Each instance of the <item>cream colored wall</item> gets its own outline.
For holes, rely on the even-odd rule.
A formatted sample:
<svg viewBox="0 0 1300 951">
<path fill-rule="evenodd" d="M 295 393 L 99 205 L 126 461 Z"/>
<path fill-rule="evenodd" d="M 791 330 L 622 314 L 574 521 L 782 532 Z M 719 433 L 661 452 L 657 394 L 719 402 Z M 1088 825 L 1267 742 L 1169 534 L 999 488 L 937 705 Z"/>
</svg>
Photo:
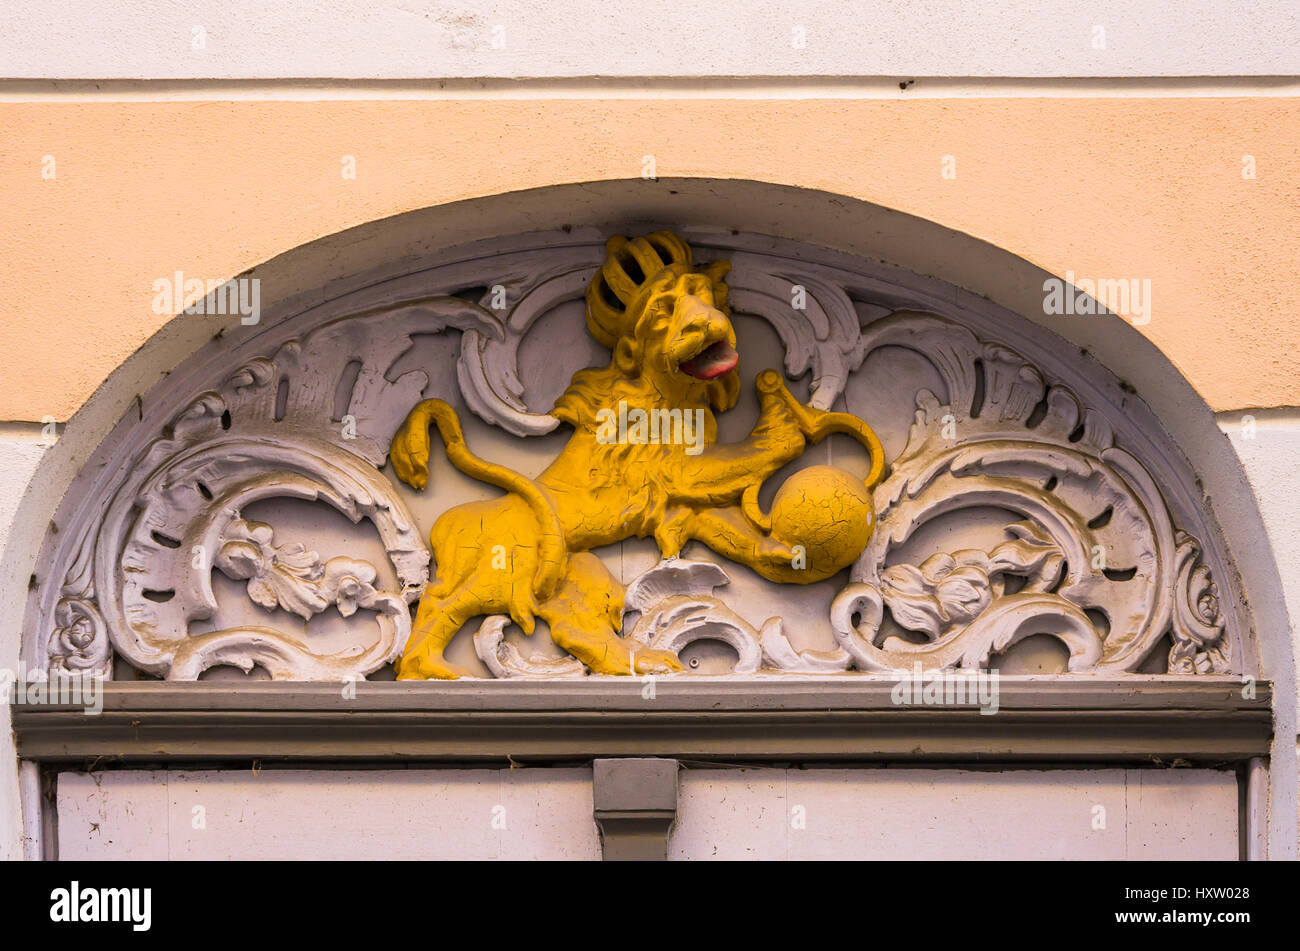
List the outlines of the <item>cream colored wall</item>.
<svg viewBox="0 0 1300 951">
<path fill-rule="evenodd" d="M 376 218 L 445 202 L 552 184 L 639 176 L 652 156 L 657 175 L 745 178 L 820 189 L 877 203 L 974 235 L 1061 276 L 1150 279 L 1153 313 L 1141 331 L 1167 354 L 1214 410 L 1300 404 L 1300 378 L 1294 370 L 1300 299 L 1292 271 L 1300 235 L 1294 129 L 1300 126 L 1300 98 L 1014 99 L 938 100 L 469 100 L 281 102 L 0 102 L 0 171 L 4 176 L 10 247 L 0 259 L 0 351 L 23 372 L 0 375 L 0 420 L 68 419 L 114 368 L 172 316 L 153 312 L 153 281 L 175 274 L 225 279 L 292 247 Z M 1254 156 L 1257 178 L 1242 178 L 1245 155 Z M 944 156 L 951 156 L 957 177 L 943 178 Z M 355 158 L 356 179 L 343 177 L 347 156 Z M 42 178 L 47 156 L 54 158 L 55 178 Z"/>
</svg>

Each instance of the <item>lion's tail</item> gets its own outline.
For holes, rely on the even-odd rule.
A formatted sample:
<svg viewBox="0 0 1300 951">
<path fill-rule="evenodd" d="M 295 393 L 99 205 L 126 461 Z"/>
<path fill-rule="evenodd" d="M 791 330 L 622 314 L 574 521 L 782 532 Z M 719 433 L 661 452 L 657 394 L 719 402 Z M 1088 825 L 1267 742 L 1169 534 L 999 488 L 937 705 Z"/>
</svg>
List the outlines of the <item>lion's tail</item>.
<svg viewBox="0 0 1300 951">
<path fill-rule="evenodd" d="M 534 594 L 540 600 L 546 600 L 554 591 L 562 574 L 566 552 L 564 534 L 557 512 L 534 481 L 505 467 L 485 461 L 474 455 L 467 446 L 455 409 L 442 400 L 430 399 L 421 402 L 410 413 L 394 438 L 390 452 L 398 477 L 420 489 L 426 480 L 429 460 L 428 425 L 435 424 L 443 440 L 448 458 L 460 471 L 479 480 L 517 494 L 526 501 L 537 520 L 540 529 L 539 560 L 534 580 Z M 417 482 L 417 471 L 424 477 Z"/>
</svg>

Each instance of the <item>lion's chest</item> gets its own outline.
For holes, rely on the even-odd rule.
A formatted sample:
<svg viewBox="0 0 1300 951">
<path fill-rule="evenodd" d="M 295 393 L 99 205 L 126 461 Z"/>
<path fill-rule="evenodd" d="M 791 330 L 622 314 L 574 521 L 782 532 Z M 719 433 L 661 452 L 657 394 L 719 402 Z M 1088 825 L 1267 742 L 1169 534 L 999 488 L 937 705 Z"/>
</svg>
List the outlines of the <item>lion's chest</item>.
<svg viewBox="0 0 1300 951">
<path fill-rule="evenodd" d="M 541 479 L 557 506 L 572 551 L 628 539 L 652 535 L 663 519 L 685 474 L 683 466 L 677 463 L 666 464 L 662 454 L 628 452 L 615 459 L 607 452 L 597 465 L 566 467 L 568 478 L 560 479 L 551 470 Z M 643 449 L 667 448 L 650 446 Z"/>
</svg>

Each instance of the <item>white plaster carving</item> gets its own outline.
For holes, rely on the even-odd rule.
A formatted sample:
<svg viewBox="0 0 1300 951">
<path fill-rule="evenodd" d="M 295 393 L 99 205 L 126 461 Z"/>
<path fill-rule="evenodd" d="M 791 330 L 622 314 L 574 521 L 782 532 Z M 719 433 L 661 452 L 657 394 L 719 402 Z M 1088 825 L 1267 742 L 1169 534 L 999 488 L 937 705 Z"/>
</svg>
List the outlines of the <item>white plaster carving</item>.
<svg viewBox="0 0 1300 951">
<path fill-rule="evenodd" d="M 519 436 L 542 435 L 555 429 L 561 421 L 547 413 L 531 413 L 523 402 L 524 387 L 517 366 L 519 345 L 536 320 L 558 304 L 581 297 L 595 270 L 594 266 L 580 268 L 543 281 L 531 288 L 517 280 L 507 284 L 500 284 L 508 301 L 512 290 L 523 295 L 511 310 L 501 335 L 491 338 L 471 329 L 465 332 L 458 363 L 458 379 L 467 403 L 479 417 Z M 490 298 L 495 292 L 489 290 L 486 296 Z"/>
<path fill-rule="evenodd" d="M 90 512 L 80 526 L 76 560 L 63 586 L 63 607 L 49 647 L 52 665 L 107 668 L 109 643 L 136 668 L 170 679 L 195 679 L 212 666 L 261 667 L 274 679 L 347 679 L 365 676 L 399 656 L 411 628 L 407 603 L 417 597 L 428 577 L 429 551 L 391 481 L 380 472 L 392 431 L 429 382 L 423 372 L 409 372 L 389 381 L 384 374 L 417 334 L 439 332 L 449 326 L 494 331 L 490 315 L 456 298 L 425 298 L 367 310 L 279 343 L 268 356 L 256 356 L 177 412 L 154 440 L 143 445 L 117 479 L 101 487 L 102 510 Z M 299 499 L 326 503 L 355 523 L 365 520 L 381 541 L 400 587 L 378 590 L 376 566 L 350 559 L 322 561 L 301 549 L 272 547 L 272 528 L 243 520 L 242 510 L 265 499 Z M 320 651 L 309 636 L 274 617 L 278 608 L 308 620 L 332 605 L 346 618 L 359 611 L 375 620 L 369 636 L 358 622 L 356 642 L 341 651 Z M 266 622 L 198 633 L 190 628 L 217 613 L 212 570 L 247 581 L 247 595 L 266 611 Z M 347 412 L 333 419 L 340 390 L 350 379 Z"/>
<path fill-rule="evenodd" d="M 1009 348 L 985 343 L 950 321 L 928 314 L 899 313 L 866 328 L 868 351 L 881 346 L 909 346 L 931 356 L 949 391 L 945 402 L 926 389 L 917 395 L 917 409 L 908 444 L 875 494 L 880 528 L 852 571 L 853 583 L 840 594 L 831 613 L 837 639 L 863 670 L 906 671 L 919 659 L 925 666 L 986 665 L 990 654 L 1037 632 L 1055 636 L 1069 648 L 1069 670 L 1135 670 L 1168 631 L 1175 642 L 1171 656 L 1190 673 L 1192 645 L 1201 650 L 1198 669 L 1226 672 L 1228 660 L 1217 603 L 1203 573 L 1190 593 L 1200 546 L 1185 533 L 1177 543 L 1164 501 L 1147 472 L 1132 455 L 1114 446 L 1112 428 L 1099 413 L 1085 408 L 1066 386 L 1046 384 L 1040 372 Z M 932 519 L 985 505 L 1007 510 L 1025 519 L 1007 527 L 1020 541 L 990 553 L 958 552 L 921 566 L 888 566 L 890 552 Z M 926 639 L 915 645 L 895 636 L 878 645 L 882 601 L 898 624 Z M 996 575 L 1018 574 L 1027 580 L 1020 592 L 1007 595 Z M 1109 631 L 1100 631 L 1086 610 L 1105 613 Z M 1170 630 L 1174 603 L 1184 604 L 1183 617 Z"/>
<path fill-rule="evenodd" d="M 586 668 L 579 660 L 570 656 L 559 658 L 524 658 L 516 648 L 504 640 L 504 630 L 512 622 L 506 615 L 492 615 L 484 619 L 475 635 L 474 642 L 477 655 L 482 660 L 494 677 L 502 679 L 511 678 L 569 679 L 588 676 Z"/>
<path fill-rule="evenodd" d="M 625 605 L 624 630 L 630 638 L 652 648 L 678 652 L 697 640 L 713 640 L 727 644 L 737 655 L 734 673 L 754 673 L 762 666 L 763 653 L 760 633 L 713 594 L 716 588 L 730 583 L 724 571 L 712 563 L 669 559 L 639 576 L 629 587 Z"/>
<path fill-rule="evenodd" d="M 56 626 L 52 634 L 47 648 L 52 668 L 70 671 L 99 671 L 104 669 L 109 659 L 109 643 L 104 621 L 93 601 L 80 598 L 64 598 L 58 602 L 55 613 Z"/>
<path fill-rule="evenodd" d="M 856 311 L 844 288 L 811 270 L 791 261 L 773 262 L 753 255 L 735 255 L 728 280 L 732 310 L 760 316 L 772 324 L 780 336 L 786 350 L 785 369 L 790 377 L 799 377 L 812 370 L 812 386 L 809 404 L 821 409 L 829 409 L 843 391 L 850 373 L 858 368 L 865 354 Z"/>
<path fill-rule="evenodd" d="M 909 352 L 930 369 L 892 384 L 888 399 L 913 422 L 874 497 L 878 528 L 842 590 L 817 609 L 834 638 L 811 648 L 801 634 L 807 613 L 766 611 L 744 596 L 758 582 L 692 558 L 669 559 L 630 579 L 623 632 L 648 647 L 680 650 L 701 639 L 726 643 L 736 655 L 735 673 L 890 673 L 925 667 L 988 666 L 997 654 L 1038 633 L 1061 641 L 1070 671 L 1119 673 L 1150 668 L 1159 649 L 1171 674 L 1237 672 L 1244 629 L 1231 594 L 1234 581 L 1193 488 L 1191 471 L 1155 426 L 1115 403 L 1098 371 L 1055 353 L 1012 319 L 953 308 L 924 284 L 825 252 L 752 236 L 692 238 L 699 261 L 728 257 L 732 311 L 765 319 L 781 341 L 788 376 L 810 375 L 810 403 L 852 411 L 865 386 L 864 361 L 885 347 Z M 544 405 L 530 405 L 520 350 L 557 309 L 579 300 L 603 252 L 595 236 L 547 245 L 543 237 L 424 268 L 277 320 L 237 343 L 215 344 L 153 390 L 86 467 L 49 536 L 27 623 L 38 661 L 70 669 L 110 670 L 114 654 L 145 673 L 192 680 L 213 666 L 260 667 L 276 679 L 347 679 L 371 674 L 398 655 L 410 630 L 409 606 L 429 579 L 429 551 L 400 491 L 383 467 L 392 433 L 417 400 L 451 386 L 478 420 L 517 437 L 544 436 L 560 425 Z M 506 617 L 484 618 L 474 639 L 477 654 L 493 677 L 515 679 L 587 676 L 574 658 L 525 657 L 505 637 Z M 247 510 L 271 499 L 313 502 L 347 516 L 355 534 L 326 538 L 345 554 L 317 556 L 321 543 Z M 460 333 L 454 372 L 434 380 L 423 370 L 392 371 L 419 338 Z M 212 630 L 220 612 L 213 571 L 257 609 L 260 620 Z M 323 614 L 347 617 L 349 645 L 324 647 L 309 632 Z M 378 557 L 355 557 L 346 545 L 363 535 L 377 540 Z"/>
<path fill-rule="evenodd" d="M 756 629 L 714 593 L 731 582 L 726 572 L 714 563 L 669 558 L 638 576 L 629 586 L 625 604 L 624 629 L 630 636 L 652 648 L 679 651 L 696 640 L 715 640 L 731 646 L 737 657 L 733 673 L 753 673 L 763 668 L 792 673 L 834 673 L 847 669 L 851 656 L 843 650 L 823 651 L 796 651 L 784 633 L 782 618 L 770 616 Z"/>
</svg>

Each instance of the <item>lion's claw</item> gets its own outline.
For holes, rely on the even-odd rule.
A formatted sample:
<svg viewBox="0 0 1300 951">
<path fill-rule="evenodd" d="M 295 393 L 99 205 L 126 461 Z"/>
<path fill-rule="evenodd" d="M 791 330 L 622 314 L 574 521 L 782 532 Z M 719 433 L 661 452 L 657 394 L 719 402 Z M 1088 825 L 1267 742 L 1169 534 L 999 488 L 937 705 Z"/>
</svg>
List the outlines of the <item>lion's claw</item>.
<svg viewBox="0 0 1300 951">
<path fill-rule="evenodd" d="M 682 671 L 684 667 L 677 655 L 671 651 L 647 648 L 631 652 L 636 674 L 670 673 L 676 671 Z"/>
<path fill-rule="evenodd" d="M 395 665 L 396 679 L 400 681 L 405 680 L 454 680 L 463 677 L 474 677 L 473 672 L 459 665 L 449 662 L 439 653 L 416 653 L 402 656 Z"/>
</svg>

